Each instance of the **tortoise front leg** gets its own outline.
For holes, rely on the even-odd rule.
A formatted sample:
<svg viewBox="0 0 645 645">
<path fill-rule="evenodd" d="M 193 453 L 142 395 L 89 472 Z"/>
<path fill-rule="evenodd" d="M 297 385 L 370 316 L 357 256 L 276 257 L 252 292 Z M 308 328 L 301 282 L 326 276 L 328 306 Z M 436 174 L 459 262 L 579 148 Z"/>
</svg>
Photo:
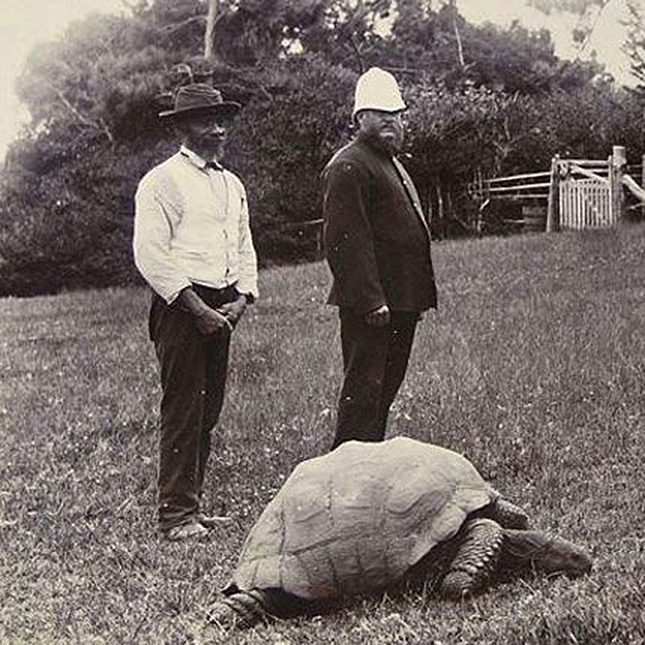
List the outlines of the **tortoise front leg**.
<svg viewBox="0 0 645 645">
<path fill-rule="evenodd" d="M 504 531 L 501 526 L 492 520 L 484 518 L 469 519 L 462 530 L 463 534 L 456 554 L 440 586 L 440 594 L 450 599 L 459 599 L 477 592 L 487 584 L 496 567 L 501 554 L 504 537 Z"/>
</svg>

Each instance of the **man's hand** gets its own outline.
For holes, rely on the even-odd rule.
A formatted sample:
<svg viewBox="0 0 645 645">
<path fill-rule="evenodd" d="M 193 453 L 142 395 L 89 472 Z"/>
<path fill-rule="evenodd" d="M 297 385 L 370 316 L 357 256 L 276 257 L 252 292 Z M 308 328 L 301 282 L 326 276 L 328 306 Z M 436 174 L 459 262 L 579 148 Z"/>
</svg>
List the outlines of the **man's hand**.
<svg viewBox="0 0 645 645">
<path fill-rule="evenodd" d="M 372 311 L 368 312 L 365 316 L 365 320 L 368 325 L 372 326 L 383 327 L 389 325 L 390 321 L 390 311 L 388 305 L 382 305 L 382 306 Z"/>
<path fill-rule="evenodd" d="M 196 325 L 199 331 L 204 335 L 208 337 L 213 337 L 223 330 L 228 332 L 232 331 L 233 326 L 226 315 L 208 306 L 198 295 L 192 288 L 186 288 L 178 296 L 178 302 L 182 306 L 194 316 Z"/>
<path fill-rule="evenodd" d="M 237 300 L 225 304 L 218 307 L 217 311 L 222 314 L 234 328 L 239 321 L 246 310 L 246 303 L 247 301 L 245 296 L 241 295 Z"/>
<path fill-rule="evenodd" d="M 213 337 L 223 330 L 229 332 L 233 330 L 233 325 L 227 317 L 220 311 L 208 307 L 195 314 L 196 326 L 202 334 L 208 337 Z"/>
</svg>

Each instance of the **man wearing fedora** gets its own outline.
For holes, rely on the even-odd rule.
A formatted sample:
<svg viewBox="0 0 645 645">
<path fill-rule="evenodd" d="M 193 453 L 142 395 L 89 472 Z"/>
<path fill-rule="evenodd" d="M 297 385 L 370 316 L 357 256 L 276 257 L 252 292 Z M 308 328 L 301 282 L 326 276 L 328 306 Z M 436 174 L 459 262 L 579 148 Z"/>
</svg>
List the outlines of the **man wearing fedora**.
<svg viewBox="0 0 645 645">
<path fill-rule="evenodd" d="M 205 516 L 200 507 L 205 472 L 211 445 L 211 432 L 217 423 L 223 402 L 231 334 L 248 305 L 257 295 L 257 262 L 249 225 L 248 205 L 245 190 L 239 178 L 221 165 L 228 123 L 240 108 L 239 104 L 223 100 L 220 92 L 209 85 L 194 83 L 180 88 L 176 95 L 174 109 L 162 112 L 160 117 L 174 126 L 183 141 L 180 150 L 146 174 L 139 184 L 135 200 L 135 219 L 133 247 L 136 266 L 154 292 L 149 318 L 149 331 L 160 366 L 162 391 L 160 429 L 158 482 L 158 522 L 162 534 L 171 540 L 202 537 L 213 525 L 227 518 Z"/>
<path fill-rule="evenodd" d="M 335 154 L 325 168 L 322 177 L 325 253 L 334 279 L 328 302 L 339 307 L 344 377 L 338 407 L 336 432 L 332 448 L 348 440 L 379 441 L 384 438 L 389 410 L 405 376 L 417 323 L 423 311 L 436 307 L 437 299 L 430 247 L 430 232 L 413 182 L 396 156 L 403 143 L 402 113 L 407 109 L 395 78 L 389 73 L 375 66 L 360 77 L 356 86 L 353 116 L 356 133 L 354 140 Z"/>
</svg>

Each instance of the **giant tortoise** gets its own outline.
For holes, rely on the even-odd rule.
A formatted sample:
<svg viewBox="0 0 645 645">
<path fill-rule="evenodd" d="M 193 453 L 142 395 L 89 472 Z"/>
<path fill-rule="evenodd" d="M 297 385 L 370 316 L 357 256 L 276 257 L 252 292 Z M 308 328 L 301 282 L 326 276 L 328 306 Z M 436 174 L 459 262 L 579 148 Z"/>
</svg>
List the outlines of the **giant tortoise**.
<svg viewBox="0 0 645 645">
<path fill-rule="evenodd" d="M 443 596 L 458 599 L 482 590 L 498 572 L 526 568 L 549 573 L 561 572 L 573 576 L 589 573 L 592 560 L 584 550 L 561 538 L 528 528 L 528 518 L 522 509 L 503 499 L 482 477 L 465 457 L 446 449 L 402 436 L 379 443 L 348 441 L 329 454 L 300 463 L 253 526 L 246 540 L 231 582 L 209 612 L 208 620 L 220 626 L 247 627 L 273 616 L 291 615 L 319 602 L 385 588 L 414 571 L 428 577 Z"/>
</svg>

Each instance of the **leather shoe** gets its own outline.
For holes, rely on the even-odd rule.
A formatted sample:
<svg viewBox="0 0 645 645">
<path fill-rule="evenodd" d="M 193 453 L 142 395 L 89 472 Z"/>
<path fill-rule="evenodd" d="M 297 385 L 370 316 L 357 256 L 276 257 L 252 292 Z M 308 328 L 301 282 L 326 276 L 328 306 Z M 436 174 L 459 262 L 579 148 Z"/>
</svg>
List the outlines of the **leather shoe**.
<svg viewBox="0 0 645 645">
<path fill-rule="evenodd" d="M 198 523 L 204 527 L 208 529 L 214 528 L 228 523 L 232 521 L 231 517 L 225 516 L 209 516 L 201 512 L 196 514 L 195 518 Z"/>
<path fill-rule="evenodd" d="M 208 531 L 206 527 L 196 520 L 189 521 L 191 522 L 172 527 L 164 532 L 165 539 L 172 541 L 181 541 L 189 539 L 199 539 L 208 535 Z"/>
</svg>

